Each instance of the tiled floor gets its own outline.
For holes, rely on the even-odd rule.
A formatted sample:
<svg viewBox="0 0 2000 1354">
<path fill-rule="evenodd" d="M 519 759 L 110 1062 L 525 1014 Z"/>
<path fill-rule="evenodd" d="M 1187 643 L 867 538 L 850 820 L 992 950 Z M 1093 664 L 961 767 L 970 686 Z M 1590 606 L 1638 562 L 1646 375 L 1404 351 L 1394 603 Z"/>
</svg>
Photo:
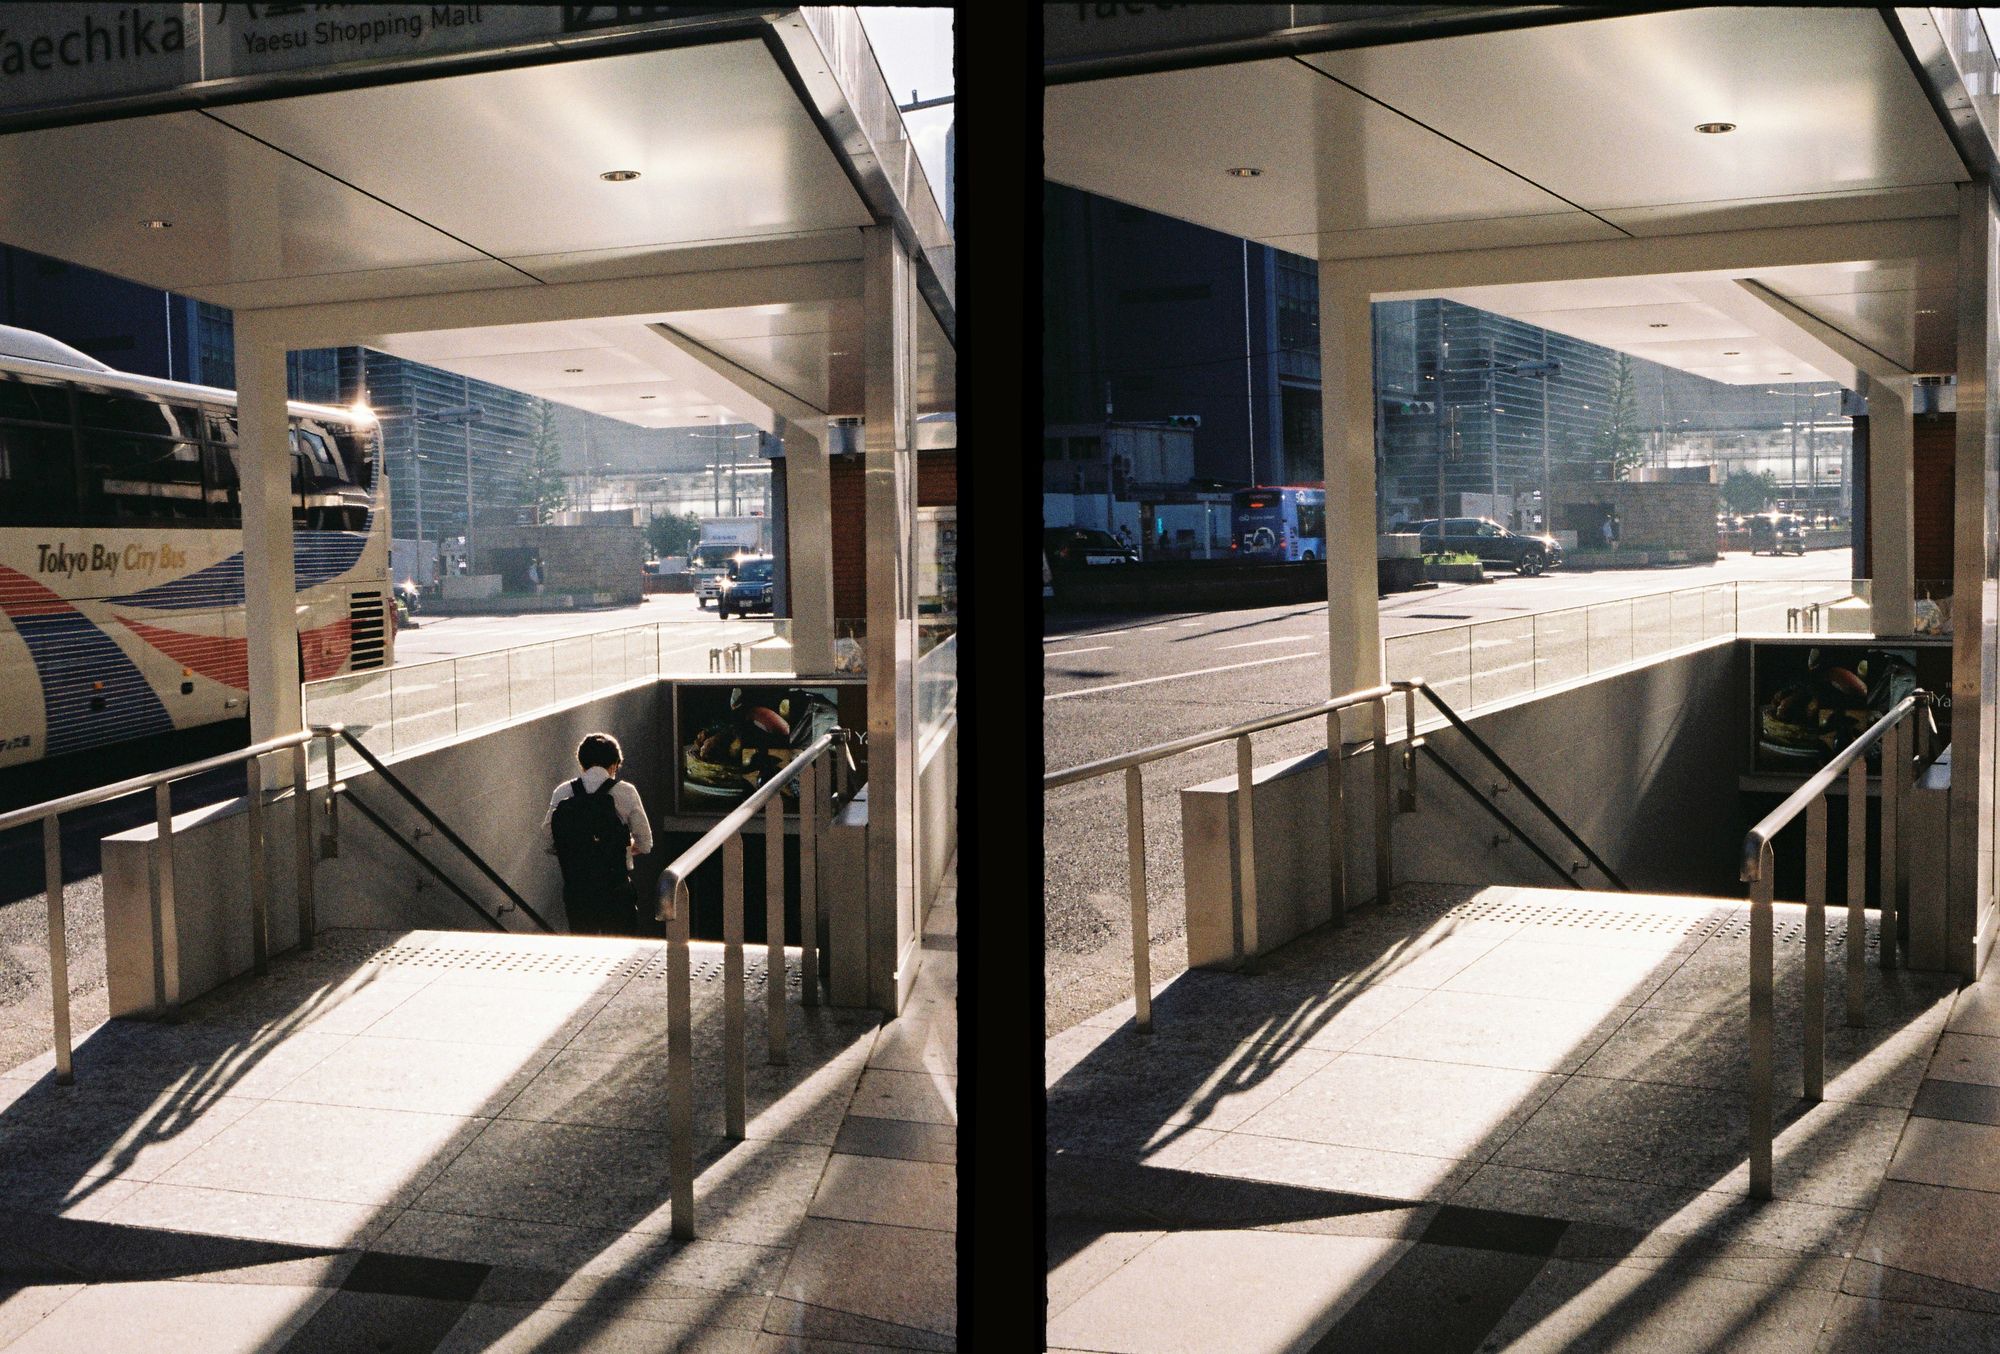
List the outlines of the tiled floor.
<svg viewBox="0 0 2000 1354">
<path fill-rule="evenodd" d="M 461 933 L 327 933 L 314 955 L 278 957 L 267 978 L 245 980 L 189 1007 L 178 1026 L 114 1021 L 78 1038 L 75 1086 L 54 1086 L 49 1056 L 0 1075 L 0 1350 L 313 1351 L 953 1349 L 956 1324 L 956 888 L 949 886 L 932 911 L 914 997 L 902 1018 L 884 1027 L 873 1014 L 789 1005 L 790 1064 L 767 1065 L 760 967 L 751 957 L 747 1139 L 723 1139 L 720 982 L 696 981 L 696 1241 L 677 1244 L 668 1236 L 664 980 L 656 943 L 587 937 L 516 939 Z"/>
<path fill-rule="evenodd" d="M 1875 968 L 1872 939 L 1863 1026 L 1844 1024 L 1844 924 L 1829 917 L 1826 1100 L 1810 1107 L 1799 1100 L 1803 957 L 1799 908 L 1778 908 L 1776 1198 L 1753 1204 L 1747 1176 L 1747 908 L 1701 900 L 1409 886 L 1388 909 L 1367 909 L 1270 957 L 1257 976 L 1191 971 L 1156 989 L 1154 1034 L 1136 1034 L 1128 1001 L 1048 1040 L 1049 1345 L 1069 1351 L 1643 1351 L 2000 1351 L 2000 973 L 1959 993 L 1954 979 Z"/>
</svg>

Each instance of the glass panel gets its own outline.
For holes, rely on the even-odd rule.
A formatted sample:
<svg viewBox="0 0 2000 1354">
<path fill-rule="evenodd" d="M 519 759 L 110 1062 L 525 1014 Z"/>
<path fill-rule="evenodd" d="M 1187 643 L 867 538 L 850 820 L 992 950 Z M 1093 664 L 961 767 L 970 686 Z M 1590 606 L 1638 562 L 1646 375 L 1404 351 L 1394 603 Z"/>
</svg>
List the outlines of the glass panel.
<svg viewBox="0 0 2000 1354">
<path fill-rule="evenodd" d="M 927 653 L 917 663 L 918 738 L 920 742 L 933 734 L 956 708 L 957 690 L 956 663 L 956 636 L 952 635 Z"/>
<path fill-rule="evenodd" d="M 456 660 L 456 683 L 459 706 L 458 722 L 461 731 L 505 721 L 511 714 L 509 687 L 510 658 L 508 652 L 474 655 Z"/>
<path fill-rule="evenodd" d="M 1475 706 L 1530 692 L 1535 688 L 1535 655 L 1536 633 L 1533 617 L 1496 621 L 1466 628 L 1471 649 L 1470 701 Z"/>
<path fill-rule="evenodd" d="M 536 645 L 509 651 L 509 674 L 511 715 L 517 717 L 551 704 L 554 683 L 553 660 L 554 651 L 551 645 Z"/>
<path fill-rule="evenodd" d="M 1468 704 L 1470 682 L 1468 668 L 1468 626 L 1443 629 L 1392 638 L 1385 643 L 1385 675 L 1392 680 L 1425 681 L 1448 704 L 1461 709 Z"/>
<path fill-rule="evenodd" d="M 309 724 L 342 723 L 378 756 L 385 757 L 395 752 L 394 733 L 390 718 L 391 668 L 348 675 L 306 684 L 303 693 L 305 717 Z M 335 765 L 342 775 L 366 766 L 362 759 L 343 742 L 339 745 Z"/>
<path fill-rule="evenodd" d="M 551 704 L 572 694 L 589 691 L 594 665 L 594 647 L 571 643 L 547 646 L 552 671 L 552 690 L 543 703 Z"/>
<path fill-rule="evenodd" d="M 441 662 L 389 670 L 392 680 L 391 717 L 395 727 L 395 744 L 401 750 L 441 739 L 451 738 L 457 731 L 455 688 L 452 662 Z"/>
<path fill-rule="evenodd" d="M 1665 652 L 1673 646 L 1671 614 L 1671 603 L 1668 595 L 1661 594 L 1632 599 L 1630 624 L 1632 639 L 1632 657 L 1637 658 Z"/>
<path fill-rule="evenodd" d="M 1596 673 L 1632 660 L 1632 614 L 1630 604 L 1625 601 L 1614 601 L 1587 608 L 1590 671 Z"/>
<path fill-rule="evenodd" d="M 1582 677 L 1590 671 L 1587 612 L 1581 609 L 1569 609 L 1535 616 L 1536 629 L 1535 652 L 1537 689 Z"/>
</svg>

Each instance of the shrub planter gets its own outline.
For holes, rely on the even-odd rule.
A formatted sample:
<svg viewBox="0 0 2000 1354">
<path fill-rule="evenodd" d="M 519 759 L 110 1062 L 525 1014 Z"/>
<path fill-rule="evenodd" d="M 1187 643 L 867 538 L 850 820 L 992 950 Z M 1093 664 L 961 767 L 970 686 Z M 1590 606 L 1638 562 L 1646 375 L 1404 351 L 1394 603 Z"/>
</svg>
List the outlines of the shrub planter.
<svg viewBox="0 0 2000 1354">
<path fill-rule="evenodd" d="M 1476 582 L 1485 581 L 1483 565 L 1477 562 L 1471 563 L 1428 563 L 1424 566 L 1426 578 L 1433 581 Z"/>
</svg>

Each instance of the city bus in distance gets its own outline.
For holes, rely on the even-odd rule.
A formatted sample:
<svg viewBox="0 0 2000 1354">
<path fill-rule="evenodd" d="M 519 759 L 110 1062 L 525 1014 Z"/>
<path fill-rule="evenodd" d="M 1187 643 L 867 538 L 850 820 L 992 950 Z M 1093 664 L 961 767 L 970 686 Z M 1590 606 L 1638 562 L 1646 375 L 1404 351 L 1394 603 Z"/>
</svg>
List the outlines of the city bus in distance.
<svg viewBox="0 0 2000 1354">
<path fill-rule="evenodd" d="M 1262 561 L 1312 561 L 1326 558 L 1324 489 L 1320 487 L 1290 486 L 1253 488 L 1236 492 L 1232 501 L 1231 554 L 1234 559 Z"/>
<path fill-rule="evenodd" d="M 243 552 L 237 466 L 236 395 L 230 391 L 121 373 L 45 335 L 0 325 L 0 768 L 247 715 L 248 691 Z M 379 433 L 368 412 L 289 402 L 289 440 L 300 667 L 306 681 L 390 664 L 392 651 L 386 477 L 378 475 Z"/>
</svg>

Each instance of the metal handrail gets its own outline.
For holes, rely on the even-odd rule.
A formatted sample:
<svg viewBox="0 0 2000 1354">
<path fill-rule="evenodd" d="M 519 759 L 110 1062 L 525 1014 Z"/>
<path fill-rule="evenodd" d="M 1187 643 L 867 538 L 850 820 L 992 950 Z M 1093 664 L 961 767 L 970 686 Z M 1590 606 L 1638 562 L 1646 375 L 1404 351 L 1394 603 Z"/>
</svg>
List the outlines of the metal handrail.
<svg viewBox="0 0 2000 1354">
<path fill-rule="evenodd" d="M 1505 760 L 1424 682 L 1420 681 L 1393 683 L 1400 688 L 1410 688 L 1423 695 L 1467 742 L 1508 779 L 1513 786 L 1566 837 L 1569 842 L 1583 852 L 1591 864 L 1620 891 L 1630 890 L 1609 866 L 1554 809 L 1533 790 Z"/>
<path fill-rule="evenodd" d="M 405 784 L 343 724 L 312 725 L 313 733 L 331 738 L 337 737 L 348 744 L 388 786 L 422 815 L 430 825 L 466 858 L 518 908 L 534 921 L 544 932 L 555 933 L 555 928 L 545 919 L 475 851 Z"/>
<path fill-rule="evenodd" d="M 469 892 L 410 841 L 406 840 L 386 819 L 371 808 L 349 788 L 347 792 L 351 807 L 376 826 L 384 836 L 477 914 L 495 931 L 509 934 L 509 928 L 496 916 L 486 911 Z"/>
<path fill-rule="evenodd" d="M 1850 1027 L 1863 1023 L 1867 870 L 1867 751 L 1882 745 L 1879 872 L 1880 960 L 1883 967 L 1895 967 L 1902 883 L 1897 861 L 1902 807 L 1916 763 L 1927 754 L 1924 725 L 1917 725 L 1919 744 L 1915 758 L 1905 742 L 1904 721 L 1936 704 L 1933 693 L 1919 690 L 1901 699 L 1745 834 L 1740 877 L 1751 884 L 1750 949 L 1750 1051 L 1749 1169 L 1751 1198 L 1769 1199 L 1773 1192 L 1774 886 L 1773 841 L 1803 811 L 1808 822 L 1805 855 L 1805 936 L 1801 1090 L 1808 1104 L 1823 1100 L 1825 1075 L 1825 914 L 1827 886 L 1827 795 L 1843 774 L 1848 778 L 1846 1019 Z"/>
<path fill-rule="evenodd" d="M 719 850 L 723 852 L 724 1002 L 724 1076 L 726 1135 L 739 1140 L 745 1136 L 747 1116 L 743 956 L 744 900 L 742 832 L 761 810 L 765 817 L 766 985 L 768 1062 L 777 1066 L 787 1061 L 785 937 L 784 803 L 780 796 L 785 785 L 798 785 L 800 919 L 802 1000 L 807 1007 L 819 1005 L 817 934 L 819 922 L 817 852 L 823 808 L 839 802 L 855 765 L 847 746 L 859 734 L 837 728 L 814 739 L 662 871 L 658 891 L 658 917 L 665 922 L 668 945 L 668 1123 L 672 1237 L 685 1240 L 694 1238 L 692 1064 L 688 883 L 696 869 Z M 831 796 L 822 795 L 819 760 L 837 747 L 842 755 L 834 759 Z"/>
<path fill-rule="evenodd" d="M 1441 771 L 1548 867 L 1571 888 L 1581 890 L 1586 887 L 1571 870 L 1566 869 L 1519 826 L 1485 793 L 1451 764 L 1429 742 L 1424 742 L 1420 749 Z"/>
<path fill-rule="evenodd" d="M 149 861 L 149 890 L 154 933 L 159 937 L 160 955 L 155 970 L 155 1005 L 165 1019 L 176 1018 L 179 1007 L 179 934 L 175 915 L 171 783 L 242 762 L 246 769 L 247 845 L 254 965 L 259 976 L 267 971 L 269 942 L 265 871 L 264 806 L 261 757 L 288 750 L 292 751 L 296 884 L 301 949 L 312 948 L 314 928 L 310 804 L 306 747 L 326 734 L 303 729 L 232 751 L 0 814 L 0 832 L 38 821 L 42 823 L 45 884 L 48 918 L 55 1073 L 57 1084 L 73 1084 L 73 1054 L 69 1010 L 67 937 L 61 850 L 60 815 L 150 789 L 154 792 L 156 835 Z"/>
<path fill-rule="evenodd" d="M 1328 859 L 1333 922 L 1345 924 L 1347 895 L 1340 711 L 1367 704 L 1373 708 L 1373 745 L 1379 752 L 1388 746 L 1388 698 L 1400 692 L 1405 696 L 1404 798 L 1414 797 L 1415 702 L 1410 683 L 1384 683 L 1313 705 L 1174 740 L 1048 774 L 1043 779 L 1044 792 L 1123 770 L 1126 776 L 1126 813 L 1136 1029 L 1151 1032 L 1150 952 L 1145 865 L 1143 766 L 1206 746 L 1235 741 L 1237 754 L 1236 853 L 1238 896 L 1236 962 L 1246 967 L 1254 964 L 1258 948 L 1254 836 L 1254 776 L 1251 735 L 1320 716 L 1327 720 Z M 1378 756 L 1374 762 L 1376 898 L 1386 900 L 1391 886 L 1392 858 L 1390 790 L 1392 768 L 1388 756 Z"/>
</svg>

